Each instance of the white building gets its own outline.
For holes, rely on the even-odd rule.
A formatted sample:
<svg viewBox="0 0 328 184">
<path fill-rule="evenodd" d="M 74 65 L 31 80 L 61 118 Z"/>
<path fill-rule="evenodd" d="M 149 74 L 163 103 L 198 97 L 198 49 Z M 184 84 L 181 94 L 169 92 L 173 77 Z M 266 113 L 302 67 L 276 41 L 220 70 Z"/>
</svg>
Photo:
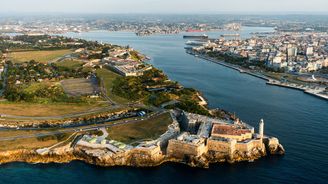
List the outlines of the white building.
<svg viewBox="0 0 328 184">
<path fill-rule="evenodd" d="M 309 55 L 313 55 L 313 47 L 307 47 L 306 52 L 307 57 Z"/>
</svg>

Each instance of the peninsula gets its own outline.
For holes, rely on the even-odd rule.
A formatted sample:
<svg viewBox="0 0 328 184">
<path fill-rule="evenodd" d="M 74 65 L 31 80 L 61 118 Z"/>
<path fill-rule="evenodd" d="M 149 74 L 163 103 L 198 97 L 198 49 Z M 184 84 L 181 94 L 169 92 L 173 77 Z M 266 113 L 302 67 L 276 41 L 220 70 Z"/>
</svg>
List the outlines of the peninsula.
<svg viewBox="0 0 328 184">
<path fill-rule="evenodd" d="M 264 134 L 264 121 L 260 120 L 258 130 L 243 122 L 232 114 L 220 109 L 209 110 L 206 101 L 198 90 L 186 88 L 176 82 L 171 80 L 161 71 L 155 68 L 147 62 L 147 57 L 132 48 L 58 36 L 40 35 L 22 35 L 18 36 L 0 36 L 1 48 L 1 61 L 0 68 L 1 80 L 0 159 L 0 164 L 12 162 L 45 163 L 65 163 L 75 160 L 79 160 L 92 164 L 103 166 L 123 166 L 146 167 L 156 166 L 166 162 L 175 162 L 187 164 L 191 166 L 208 168 L 210 163 L 225 162 L 253 161 L 264 156 L 284 154 L 284 150 L 278 139 Z"/>
</svg>

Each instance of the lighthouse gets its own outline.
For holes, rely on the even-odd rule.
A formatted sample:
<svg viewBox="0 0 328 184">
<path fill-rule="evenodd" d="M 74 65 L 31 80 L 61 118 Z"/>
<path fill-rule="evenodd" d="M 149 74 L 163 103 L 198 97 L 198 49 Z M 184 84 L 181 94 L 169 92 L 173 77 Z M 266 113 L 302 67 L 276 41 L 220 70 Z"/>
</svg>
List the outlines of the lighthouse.
<svg viewBox="0 0 328 184">
<path fill-rule="evenodd" d="M 263 138 L 264 132 L 264 121 L 265 120 L 261 119 L 259 125 L 259 133 L 261 140 Z"/>
</svg>

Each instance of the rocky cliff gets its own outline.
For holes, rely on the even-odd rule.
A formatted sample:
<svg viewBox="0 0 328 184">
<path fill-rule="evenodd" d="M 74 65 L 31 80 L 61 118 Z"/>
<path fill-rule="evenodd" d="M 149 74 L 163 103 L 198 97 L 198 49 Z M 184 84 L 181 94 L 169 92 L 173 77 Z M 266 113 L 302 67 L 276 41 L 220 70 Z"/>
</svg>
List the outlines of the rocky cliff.
<svg viewBox="0 0 328 184">
<path fill-rule="evenodd" d="M 217 152 L 209 152 L 198 157 L 192 156 L 187 156 L 182 159 L 172 158 L 166 156 L 160 153 L 156 154 L 150 154 L 146 152 L 134 149 L 127 151 L 115 154 L 104 149 L 92 149 L 84 147 L 71 148 L 69 145 L 55 149 L 45 154 L 39 154 L 33 150 L 20 150 L 0 152 L 0 164 L 15 162 L 40 163 L 69 163 L 70 161 L 79 160 L 91 164 L 102 166 L 120 166 L 143 167 L 150 167 L 157 166 L 165 162 L 174 162 L 186 164 L 193 167 L 197 167 L 208 168 L 210 163 L 227 162 L 231 163 L 243 161 L 252 161 L 266 155 L 266 151 L 270 154 L 284 154 L 284 149 L 279 143 L 275 145 L 272 141 L 270 145 L 266 146 L 266 150 L 257 149 L 255 148 L 248 152 L 243 152 L 235 151 L 232 156 Z"/>
</svg>

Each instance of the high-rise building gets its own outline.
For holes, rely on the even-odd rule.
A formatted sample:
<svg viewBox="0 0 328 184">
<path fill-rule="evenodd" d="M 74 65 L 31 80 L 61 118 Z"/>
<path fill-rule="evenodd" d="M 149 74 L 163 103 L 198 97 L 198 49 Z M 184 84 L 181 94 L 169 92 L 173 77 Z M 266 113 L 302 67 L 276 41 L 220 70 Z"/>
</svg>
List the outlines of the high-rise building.
<svg viewBox="0 0 328 184">
<path fill-rule="evenodd" d="M 298 51 L 296 47 L 292 47 L 287 49 L 287 54 L 289 57 L 293 57 L 297 56 L 297 51 Z"/>
</svg>

